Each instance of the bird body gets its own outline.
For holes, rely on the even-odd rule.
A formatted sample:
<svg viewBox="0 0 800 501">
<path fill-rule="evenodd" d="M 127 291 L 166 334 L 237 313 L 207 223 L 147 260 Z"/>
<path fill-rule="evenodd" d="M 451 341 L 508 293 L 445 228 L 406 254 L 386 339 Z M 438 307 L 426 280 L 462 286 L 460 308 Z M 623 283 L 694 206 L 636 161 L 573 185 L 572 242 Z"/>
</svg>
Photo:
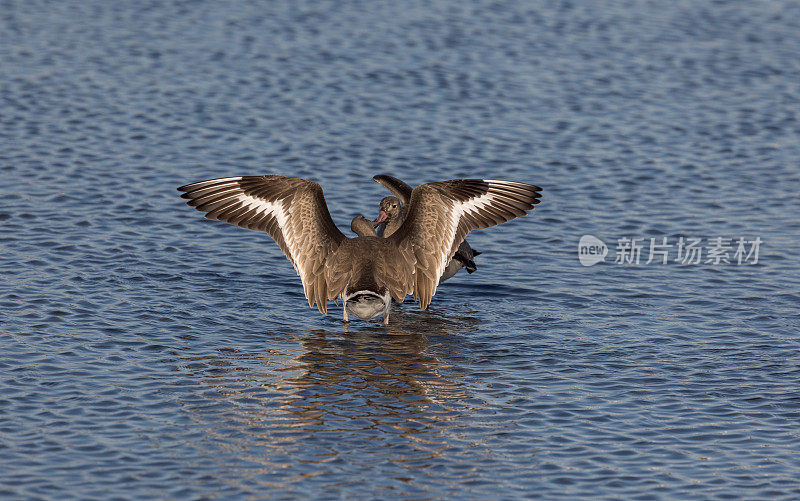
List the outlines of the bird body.
<svg viewBox="0 0 800 501">
<path fill-rule="evenodd" d="M 389 237 L 400 228 L 406 217 L 406 206 L 409 202 L 413 191 L 412 187 L 406 183 L 394 177 L 387 175 L 377 175 L 372 178 L 384 186 L 397 196 L 384 197 L 379 204 L 379 217 L 372 223 L 376 223 L 378 236 Z M 439 282 L 443 282 L 454 276 L 463 267 L 471 275 L 477 268 L 473 258 L 481 253 L 472 249 L 468 242 L 464 240 L 460 243 L 456 252 L 447 264 Z"/>
<path fill-rule="evenodd" d="M 413 295 L 423 309 L 427 308 L 445 269 L 469 231 L 495 225 L 525 214 L 539 202 L 541 188 L 523 183 L 485 180 L 458 180 L 424 184 L 413 189 L 408 203 L 405 221 L 387 238 L 376 237 L 359 221 L 352 222 L 360 236 L 348 239 L 334 224 L 326 205 L 321 187 L 312 181 L 276 175 L 219 178 L 190 184 L 178 188 L 191 206 L 206 213 L 206 217 L 253 229 L 266 231 L 275 241 L 300 275 L 310 308 L 315 305 L 323 315 L 327 312 L 327 301 L 342 296 L 345 322 L 349 312 L 364 320 L 383 315 L 386 324 L 392 297 L 400 303 L 408 295 Z"/>
<path fill-rule="evenodd" d="M 385 239 L 374 236 L 361 236 L 345 240 L 329 257 L 326 262 L 325 277 L 331 290 L 336 291 L 342 296 L 344 312 L 344 321 L 348 320 L 347 315 L 348 311 L 364 321 L 383 314 L 384 323 L 388 323 L 388 315 L 392 297 L 399 302 L 403 301 L 406 295 L 413 293 L 408 286 L 412 280 L 414 265 L 413 257 L 407 247 L 394 245 Z"/>
</svg>

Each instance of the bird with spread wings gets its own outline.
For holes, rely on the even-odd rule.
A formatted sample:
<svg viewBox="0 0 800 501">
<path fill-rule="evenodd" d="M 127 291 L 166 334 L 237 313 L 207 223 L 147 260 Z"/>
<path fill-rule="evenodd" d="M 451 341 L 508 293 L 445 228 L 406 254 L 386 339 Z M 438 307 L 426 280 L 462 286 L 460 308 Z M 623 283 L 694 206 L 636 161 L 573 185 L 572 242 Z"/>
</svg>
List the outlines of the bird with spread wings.
<svg viewBox="0 0 800 501">
<path fill-rule="evenodd" d="M 361 288 L 381 296 L 390 296 L 401 302 L 406 295 L 412 294 L 422 309 L 426 309 L 435 293 L 443 270 L 469 232 L 503 223 L 524 215 L 540 202 L 541 188 L 530 184 L 497 180 L 467 179 L 428 183 L 413 188 L 406 206 L 406 217 L 400 228 L 386 239 L 367 235 L 348 239 L 335 225 L 328 210 L 320 185 L 308 180 L 277 175 L 228 177 L 192 183 L 178 188 L 189 205 L 205 213 L 205 217 L 248 228 L 268 232 L 299 274 L 310 307 L 316 306 L 323 315 L 327 310 L 327 301 L 341 296 L 345 302 Z"/>
</svg>

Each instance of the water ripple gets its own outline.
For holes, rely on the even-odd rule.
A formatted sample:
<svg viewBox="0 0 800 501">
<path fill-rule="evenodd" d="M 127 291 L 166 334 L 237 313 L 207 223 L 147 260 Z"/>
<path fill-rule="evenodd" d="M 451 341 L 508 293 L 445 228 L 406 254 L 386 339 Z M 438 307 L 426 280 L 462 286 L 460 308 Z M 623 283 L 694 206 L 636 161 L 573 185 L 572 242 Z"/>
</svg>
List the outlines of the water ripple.
<svg viewBox="0 0 800 501">
<path fill-rule="evenodd" d="M 633 499 L 786 498 L 800 497 L 799 433 L 800 340 L 797 199 L 800 150 L 800 11 L 793 2 L 652 4 L 636 1 L 454 2 L 443 1 L 391 4 L 195 2 L 183 4 L 62 2 L 22 3 L 0 13 L 0 141 L 0 497 L 13 499 L 294 498 L 580 498 Z M 369 178 L 384 171 L 413 183 L 461 177 L 498 177 L 543 185 L 544 201 L 531 216 L 469 237 L 481 254 L 476 273 L 443 283 L 427 312 L 410 303 L 395 306 L 389 328 L 358 322 L 344 329 L 337 306 L 325 318 L 307 307 L 295 272 L 266 235 L 204 220 L 178 199 L 175 186 L 215 176 L 274 173 L 311 178 L 323 185 L 333 218 L 344 230 L 355 214 L 372 215 L 385 190 Z M 613 249 L 621 237 L 763 238 L 758 265 L 579 264 L 575 246 L 585 233 L 601 238 Z"/>
</svg>

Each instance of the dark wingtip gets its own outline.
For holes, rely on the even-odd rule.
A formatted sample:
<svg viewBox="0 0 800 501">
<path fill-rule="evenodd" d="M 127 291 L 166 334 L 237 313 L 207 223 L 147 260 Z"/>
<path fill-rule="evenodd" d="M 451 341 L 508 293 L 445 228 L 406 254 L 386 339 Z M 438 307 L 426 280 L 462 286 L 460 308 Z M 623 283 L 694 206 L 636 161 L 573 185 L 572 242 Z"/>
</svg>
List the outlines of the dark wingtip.
<svg viewBox="0 0 800 501">
<path fill-rule="evenodd" d="M 472 249 L 473 258 L 474 257 L 482 254 L 483 252 Z"/>
<path fill-rule="evenodd" d="M 413 189 L 411 186 L 399 179 L 390 175 L 384 174 L 381 174 L 373 176 L 373 180 L 384 186 L 396 196 L 400 199 L 401 203 L 405 204 L 409 202 Z"/>
</svg>

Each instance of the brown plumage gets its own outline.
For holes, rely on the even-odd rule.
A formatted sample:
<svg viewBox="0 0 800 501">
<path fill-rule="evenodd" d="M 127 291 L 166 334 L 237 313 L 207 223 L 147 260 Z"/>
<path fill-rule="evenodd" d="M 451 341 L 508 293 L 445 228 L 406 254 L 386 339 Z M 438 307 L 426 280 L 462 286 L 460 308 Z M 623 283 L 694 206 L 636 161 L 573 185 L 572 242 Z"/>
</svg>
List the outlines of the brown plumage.
<svg viewBox="0 0 800 501">
<path fill-rule="evenodd" d="M 420 185 L 413 189 L 409 202 L 405 223 L 389 239 L 401 245 L 410 241 L 416 259 L 415 272 L 414 295 L 423 310 L 427 308 L 436 290 L 439 280 L 447 264 L 457 250 L 459 245 L 470 231 L 487 228 L 524 215 L 540 202 L 541 188 L 531 185 L 506 181 L 484 180 L 454 180 Z"/>
<path fill-rule="evenodd" d="M 326 313 L 329 295 L 324 277 L 324 272 L 327 255 L 336 250 L 346 238 L 338 229 L 331 218 L 320 186 L 316 183 L 303 179 L 272 175 L 221 178 L 198 182 L 177 188 L 185 192 L 181 197 L 189 199 L 188 205 L 207 213 L 205 217 L 215 219 L 251 229 L 266 231 L 275 241 L 300 275 L 310 307 L 316 304 L 320 312 Z"/>
<path fill-rule="evenodd" d="M 531 185 L 504 181 L 460 180 L 426 184 L 414 188 L 407 204 L 407 214 L 404 224 L 388 238 L 370 236 L 346 237 L 335 226 L 325 203 L 321 187 L 312 181 L 275 175 L 220 178 L 194 183 L 178 188 L 191 206 L 206 213 L 206 217 L 248 228 L 266 231 L 276 242 L 300 275 L 309 304 L 326 314 L 328 301 L 342 295 L 346 322 L 348 309 L 361 318 L 368 319 L 382 314 L 387 324 L 390 296 L 401 302 L 406 295 L 414 294 L 423 310 L 428 307 L 443 270 L 469 231 L 494 225 L 523 215 L 539 202 L 541 188 Z M 359 235 L 364 228 L 354 220 Z"/>
<path fill-rule="evenodd" d="M 372 179 L 390 190 L 395 196 L 382 198 L 379 205 L 379 215 L 375 222 L 378 236 L 388 237 L 398 230 L 405 220 L 406 214 L 405 206 L 409 203 L 413 189 L 410 185 L 397 178 L 387 175 L 376 175 Z M 463 240 L 459 245 L 457 251 L 447 264 L 439 280 L 440 283 L 454 276 L 461 268 L 465 268 L 471 275 L 477 268 L 473 260 L 480 253 L 471 248 L 467 241 Z"/>
<path fill-rule="evenodd" d="M 391 196 L 382 199 L 379 204 L 379 217 L 373 222 L 378 229 L 378 236 L 387 237 L 394 233 L 402 224 L 405 219 L 405 208 L 401 203 L 397 197 Z"/>
<path fill-rule="evenodd" d="M 365 217 L 362 214 L 353 218 L 351 222 L 351 230 L 357 235 L 361 237 L 372 236 L 378 236 L 375 229 L 373 222 L 369 220 Z"/>
</svg>

